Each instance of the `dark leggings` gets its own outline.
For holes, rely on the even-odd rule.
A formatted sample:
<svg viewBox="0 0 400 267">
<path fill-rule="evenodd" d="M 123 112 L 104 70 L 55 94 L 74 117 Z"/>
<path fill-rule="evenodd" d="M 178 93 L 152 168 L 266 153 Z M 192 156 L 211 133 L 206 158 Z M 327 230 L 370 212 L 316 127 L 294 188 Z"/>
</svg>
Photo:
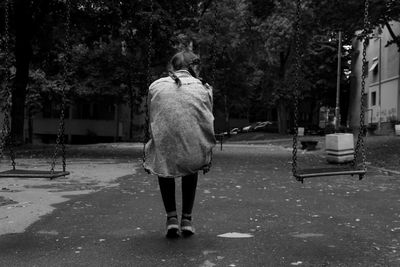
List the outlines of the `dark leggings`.
<svg viewBox="0 0 400 267">
<path fill-rule="evenodd" d="M 195 173 L 190 175 L 184 176 L 182 178 L 182 214 L 190 215 L 192 213 L 197 185 L 198 175 L 199 174 Z M 175 188 L 175 178 L 168 178 L 158 177 L 159 185 L 165 209 L 168 215 L 176 213 Z"/>
</svg>

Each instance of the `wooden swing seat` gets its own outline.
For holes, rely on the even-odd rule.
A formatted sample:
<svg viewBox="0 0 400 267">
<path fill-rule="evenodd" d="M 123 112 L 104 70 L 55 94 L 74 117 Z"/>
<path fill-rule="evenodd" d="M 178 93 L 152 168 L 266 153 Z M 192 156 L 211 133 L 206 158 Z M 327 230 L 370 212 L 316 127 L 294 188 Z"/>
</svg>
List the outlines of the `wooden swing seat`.
<svg viewBox="0 0 400 267">
<path fill-rule="evenodd" d="M 18 169 L 20 170 L 9 170 L 1 172 L 0 173 L 0 178 L 46 178 L 53 179 L 59 177 L 66 176 L 70 174 L 70 172 L 64 171 L 54 171 L 32 170 L 25 170 Z"/>
<path fill-rule="evenodd" d="M 302 181 L 306 178 L 309 178 L 325 176 L 332 176 L 349 175 L 353 176 L 354 175 L 359 175 L 359 179 L 361 180 L 364 176 L 366 174 L 366 170 L 361 168 L 353 168 L 350 166 L 343 166 L 345 167 L 335 168 L 322 168 L 304 169 L 300 169 L 293 175 L 295 176 L 297 180 Z"/>
</svg>

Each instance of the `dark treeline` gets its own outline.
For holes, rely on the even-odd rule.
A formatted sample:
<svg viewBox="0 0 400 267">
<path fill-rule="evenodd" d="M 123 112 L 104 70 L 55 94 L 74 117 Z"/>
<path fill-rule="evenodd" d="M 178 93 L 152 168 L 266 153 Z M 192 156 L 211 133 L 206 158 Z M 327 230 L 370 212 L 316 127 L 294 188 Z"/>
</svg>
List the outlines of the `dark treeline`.
<svg viewBox="0 0 400 267">
<path fill-rule="evenodd" d="M 80 98 L 100 99 L 105 98 L 118 103 L 128 103 L 133 114 L 143 112 L 140 104 L 148 86 L 147 73 L 151 74 L 153 80 L 165 74 L 167 60 L 184 45 L 192 41 L 194 50 L 201 55 L 203 66 L 203 77 L 215 87 L 215 111 L 224 115 L 228 122 L 230 117 L 247 118 L 251 121 L 264 120 L 268 110 L 276 109 L 280 132 L 285 132 L 288 127 L 286 123 L 291 111 L 294 69 L 294 24 L 296 20 L 296 2 L 291 0 L 185 0 L 146 0 L 126 1 L 104 0 L 100 1 L 82 0 L 73 1 L 59 0 L 10 0 L 0 3 L 1 50 L 0 55 L 2 62 L 0 71 L 2 88 L 2 98 L 5 99 L 5 81 L 8 76 L 12 78 L 10 83 L 13 94 L 12 117 L 12 127 L 17 140 L 22 141 L 24 113 L 31 116 L 40 111 L 46 101 L 59 101 L 64 71 L 62 60 L 67 57 L 68 64 L 68 79 L 67 96 L 69 100 Z M 343 32 L 345 44 L 351 44 L 357 30 L 363 29 L 364 0 L 302 0 L 300 34 L 302 42 L 302 97 L 311 99 L 315 110 L 324 105 L 334 106 L 336 85 L 337 43 L 337 34 L 339 30 Z M 370 29 L 379 26 L 389 26 L 388 21 L 399 20 L 400 5 L 398 1 L 370 0 Z M 344 49 L 342 64 L 342 91 L 349 90 L 349 77 L 352 49 Z M 9 11 L 10 65 L 5 65 L 6 54 L 5 12 L 7 2 Z M 70 46 L 66 50 L 66 18 L 67 2 L 71 7 Z M 393 39 L 388 45 L 400 45 L 400 37 L 392 35 Z M 149 47 L 151 58 L 150 70 L 148 69 Z"/>
</svg>

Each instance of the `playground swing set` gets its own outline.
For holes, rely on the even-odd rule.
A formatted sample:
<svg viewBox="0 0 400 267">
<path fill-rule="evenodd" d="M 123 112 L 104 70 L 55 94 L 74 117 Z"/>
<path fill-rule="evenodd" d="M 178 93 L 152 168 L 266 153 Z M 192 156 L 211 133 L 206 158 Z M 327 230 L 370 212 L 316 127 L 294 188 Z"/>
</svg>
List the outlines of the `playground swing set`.
<svg viewBox="0 0 400 267">
<path fill-rule="evenodd" d="M 58 131 L 50 168 L 50 170 L 16 169 L 16 163 L 14 146 L 15 146 L 13 133 L 10 124 L 10 118 L 12 103 L 12 90 L 9 84 L 10 82 L 10 77 L 7 77 L 5 84 L 7 97 L 6 100 L 2 132 L 0 138 L 0 158 L 6 149 L 8 149 L 13 169 L 0 172 L 0 178 L 46 178 L 53 179 L 59 177 L 66 176 L 70 174 L 66 169 L 66 150 L 64 137 L 65 127 L 65 110 L 66 104 L 65 89 L 67 85 L 67 71 L 68 65 L 67 58 L 64 56 L 63 63 L 63 83 L 61 86 L 61 108 Z M 6 68 L 9 69 L 10 65 L 10 58 L 9 45 L 10 41 L 9 22 L 9 13 L 11 4 L 10 0 L 6 0 L 5 5 L 5 48 L 6 52 L 5 61 Z M 67 0 L 66 21 L 66 33 L 64 47 L 66 51 L 69 51 L 70 39 L 70 16 L 71 4 L 70 0 Z M 55 168 L 57 158 L 60 148 L 61 145 L 62 171 L 56 171 Z"/>
<path fill-rule="evenodd" d="M 301 0 L 296 0 L 296 11 L 295 34 L 295 73 L 294 82 L 295 86 L 294 97 L 294 132 L 293 139 L 292 162 L 292 174 L 297 180 L 303 183 L 305 178 L 321 177 L 323 176 L 358 175 L 360 180 L 366 175 L 366 154 L 364 141 L 365 125 L 364 116 L 365 118 L 365 105 L 364 101 L 366 75 L 368 66 L 366 58 L 367 42 L 363 42 L 362 62 L 361 95 L 360 125 L 356 145 L 354 152 L 354 158 L 350 165 L 346 165 L 337 167 L 302 169 L 298 167 L 297 162 L 298 128 L 298 109 L 299 95 L 301 87 L 300 81 L 301 59 L 300 49 L 301 45 L 300 35 L 301 9 Z M 369 0 L 364 0 L 364 20 L 363 35 L 365 41 L 368 37 L 369 38 L 367 33 L 369 24 Z M 359 158 L 359 154 L 361 154 L 361 161 Z"/>
<path fill-rule="evenodd" d="M 301 11 L 301 0 L 296 0 L 295 44 L 295 76 L 294 105 L 294 128 L 292 158 L 292 173 L 296 180 L 303 182 L 307 178 L 327 176 L 354 175 L 358 175 L 360 180 L 366 175 L 366 153 L 363 139 L 365 126 L 364 121 L 365 107 L 364 98 L 361 96 L 360 126 L 358 137 L 354 153 L 354 158 L 350 165 L 335 167 L 325 168 L 303 169 L 298 167 L 297 151 L 298 139 L 298 103 L 301 86 L 300 82 L 301 58 L 300 50 L 301 46 L 300 33 Z M 58 131 L 53 155 L 51 162 L 50 170 L 45 170 L 17 169 L 16 164 L 14 146 L 14 138 L 10 124 L 10 120 L 12 97 L 12 90 L 9 84 L 9 76 L 5 84 L 7 96 L 4 111 L 5 111 L 2 132 L 0 138 L 0 158 L 6 149 L 8 150 L 12 164 L 12 169 L 6 171 L 0 172 L 0 178 L 46 178 L 53 179 L 59 177 L 66 176 L 70 174 L 66 169 L 66 150 L 64 137 L 65 127 L 65 112 L 66 102 L 65 89 L 67 85 L 68 61 L 66 56 L 63 61 L 63 83 L 61 87 L 61 108 Z M 12 0 L 6 0 L 5 5 L 5 45 L 6 53 L 5 62 L 7 69 L 10 65 L 9 42 L 10 42 L 9 23 L 9 11 Z M 151 68 L 153 24 L 152 15 L 150 19 L 147 41 L 148 45 L 147 62 L 147 84 L 151 84 Z M 66 20 L 65 24 L 66 28 L 64 48 L 68 52 L 70 48 L 70 24 L 71 0 L 66 0 Z M 145 101 L 145 121 L 143 137 L 143 154 L 142 161 L 146 162 L 145 145 L 150 138 L 149 129 L 149 110 L 147 101 Z M 364 41 L 362 58 L 363 66 L 361 81 L 361 95 L 365 94 L 366 64 L 366 56 L 367 42 Z M 364 0 L 364 40 L 368 38 L 367 31 L 369 24 L 368 12 L 369 8 L 369 0 Z M 55 171 L 56 160 L 60 149 L 61 145 L 62 171 Z M 213 81 L 215 81 L 216 53 L 215 47 L 213 53 L 212 71 L 211 72 Z M 150 0 L 150 13 L 154 14 L 154 1 Z M 359 158 L 359 154 L 361 154 L 361 163 Z"/>
</svg>

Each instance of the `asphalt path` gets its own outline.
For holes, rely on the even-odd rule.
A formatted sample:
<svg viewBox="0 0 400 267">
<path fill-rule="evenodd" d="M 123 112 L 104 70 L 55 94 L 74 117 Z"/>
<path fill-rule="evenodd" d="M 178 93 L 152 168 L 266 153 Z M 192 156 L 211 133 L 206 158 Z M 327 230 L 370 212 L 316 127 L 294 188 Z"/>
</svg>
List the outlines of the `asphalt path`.
<svg viewBox="0 0 400 267">
<path fill-rule="evenodd" d="M 197 233 L 193 237 L 170 240 L 165 238 L 165 217 L 156 179 L 142 171 L 136 163 L 137 173 L 118 178 L 118 186 L 104 189 L 91 194 L 70 197 L 69 201 L 57 204 L 55 210 L 32 225 L 24 233 L 0 235 L 0 266 L 233 266 L 400 266 L 400 177 L 372 169 L 363 180 L 345 176 L 308 179 L 302 185 L 291 176 L 291 149 L 270 145 L 227 145 L 222 150 L 216 149 L 211 173 L 200 175 L 193 218 Z M 299 152 L 300 166 L 309 167 L 326 164 L 320 152 Z M 140 147 L 132 147 L 132 158 L 140 158 L 141 152 Z M 177 180 L 177 201 L 180 208 L 180 181 Z M 244 235 L 235 237 L 233 233 Z"/>
</svg>

